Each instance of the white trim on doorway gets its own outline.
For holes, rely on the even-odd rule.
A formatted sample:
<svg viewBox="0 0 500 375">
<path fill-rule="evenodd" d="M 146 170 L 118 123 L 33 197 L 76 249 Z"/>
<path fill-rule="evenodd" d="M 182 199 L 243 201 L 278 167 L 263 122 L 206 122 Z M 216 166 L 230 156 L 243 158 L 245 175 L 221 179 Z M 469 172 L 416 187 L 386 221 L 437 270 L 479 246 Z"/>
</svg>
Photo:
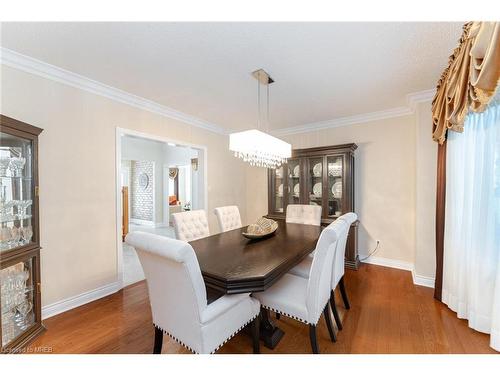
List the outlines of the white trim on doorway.
<svg viewBox="0 0 500 375">
<path fill-rule="evenodd" d="M 121 145 L 121 137 L 127 135 L 168 143 L 174 143 L 181 146 L 190 147 L 202 151 L 204 156 L 203 158 L 204 198 L 203 210 L 208 211 L 208 151 L 207 146 L 195 144 L 170 138 L 123 128 L 117 127 L 116 132 L 115 145 L 116 149 L 115 156 L 115 175 L 116 197 L 115 203 L 116 221 L 116 239 L 117 269 L 117 280 L 118 290 L 123 288 L 123 260 L 122 237 L 122 218 L 121 195 L 121 158 L 122 154 Z"/>
<path fill-rule="evenodd" d="M 162 166 L 163 170 L 163 194 L 165 194 L 168 196 L 172 194 L 169 190 L 169 167 L 166 163 Z M 169 204 L 169 200 L 165 199 L 163 203 L 162 212 L 163 210 L 163 221 L 162 226 L 167 227 L 170 225 L 169 221 L 170 215 Z"/>
</svg>

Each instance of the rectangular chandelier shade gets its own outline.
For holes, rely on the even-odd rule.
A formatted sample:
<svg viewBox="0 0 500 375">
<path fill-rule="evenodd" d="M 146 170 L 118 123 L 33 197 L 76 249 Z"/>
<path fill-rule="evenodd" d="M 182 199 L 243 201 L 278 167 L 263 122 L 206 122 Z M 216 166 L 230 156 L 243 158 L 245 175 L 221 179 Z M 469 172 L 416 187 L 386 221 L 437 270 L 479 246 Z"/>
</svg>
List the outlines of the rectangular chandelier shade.
<svg viewBox="0 0 500 375">
<path fill-rule="evenodd" d="M 229 149 L 234 152 L 236 157 L 240 157 L 245 161 L 250 163 L 251 165 L 270 168 L 276 168 L 287 161 L 285 160 L 291 157 L 291 145 L 277 138 L 255 129 L 244 131 L 230 134 Z"/>
</svg>

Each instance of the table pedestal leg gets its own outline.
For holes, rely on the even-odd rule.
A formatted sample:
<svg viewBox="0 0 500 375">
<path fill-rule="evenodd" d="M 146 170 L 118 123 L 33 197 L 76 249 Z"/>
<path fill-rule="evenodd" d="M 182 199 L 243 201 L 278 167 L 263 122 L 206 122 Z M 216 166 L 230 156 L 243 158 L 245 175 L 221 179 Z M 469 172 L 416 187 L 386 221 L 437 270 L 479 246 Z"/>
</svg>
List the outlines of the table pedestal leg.
<svg viewBox="0 0 500 375">
<path fill-rule="evenodd" d="M 264 344 L 267 348 L 274 349 L 285 333 L 275 325 L 273 320 L 270 318 L 269 311 L 262 307 L 261 306 L 260 317 L 260 339 L 263 340 Z"/>
</svg>

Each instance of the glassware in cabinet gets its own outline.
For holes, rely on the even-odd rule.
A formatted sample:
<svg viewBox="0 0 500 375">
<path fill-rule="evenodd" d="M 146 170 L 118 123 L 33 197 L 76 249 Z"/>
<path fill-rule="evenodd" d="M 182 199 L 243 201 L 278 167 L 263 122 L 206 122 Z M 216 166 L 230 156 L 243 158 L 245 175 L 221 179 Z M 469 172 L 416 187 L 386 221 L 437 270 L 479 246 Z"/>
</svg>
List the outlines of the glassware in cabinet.
<svg viewBox="0 0 500 375">
<path fill-rule="evenodd" d="M 34 213 L 33 198 L 34 194 L 33 167 L 33 144 L 32 140 L 8 133 L 1 132 L 0 137 L 0 252 L 4 252 L 31 243 L 34 236 L 34 227 L 32 219 Z"/>
<path fill-rule="evenodd" d="M 1 347 L 3 348 L 10 344 L 17 338 L 33 327 L 36 321 L 35 307 L 36 301 L 36 290 L 34 270 L 34 258 L 30 258 L 26 260 L 17 262 L 0 270 L 0 293 L 1 315 L 0 319 L 1 323 Z"/>
</svg>

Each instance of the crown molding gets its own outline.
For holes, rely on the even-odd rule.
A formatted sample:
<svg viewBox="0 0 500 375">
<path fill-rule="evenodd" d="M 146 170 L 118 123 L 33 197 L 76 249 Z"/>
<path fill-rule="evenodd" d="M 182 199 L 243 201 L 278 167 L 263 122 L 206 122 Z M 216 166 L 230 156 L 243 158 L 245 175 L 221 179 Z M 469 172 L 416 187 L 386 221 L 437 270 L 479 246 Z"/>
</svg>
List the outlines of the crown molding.
<svg viewBox="0 0 500 375">
<path fill-rule="evenodd" d="M 144 110 L 200 128 L 219 134 L 226 135 L 227 133 L 225 129 L 219 126 L 152 101 L 116 88 L 112 87 L 86 77 L 33 58 L 16 52 L 0 46 L 0 60 L 1 64 L 32 74 L 64 84 L 119 102 Z"/>
<path fill-rule="evenodd" d="M 415 111 L 417 104 L 424 102 L 432 101 L 436 93 L 436 89 L 428 89 L 430 90 L 425 90 L 417 92 L 411 93 L 406 96 L 407 104 L 411 109 L 413 111 Z"/>
<path fill-rule="evenodd" d="M 435 93 L 435 89 L 431 89 L 412 93 L 406 95 L 407 106 L 397 107 L 385 110 L 338 118 L 312 123 L 305 124 L 292 127 L 283 128 L 272 131 L 273 135 L 281 136 L 304 133 L 321 130 L 346 126 L 369 122 L 379 120 L 405 116 L 412 115 L 415 111 L 418 103 L 425 102 L 432 100 Z"/>
<path fill-rule="evenodd" d="M 386 110 L 338 118 L 319 122 L 304 124 L 302 125 L 274 130 L 272 133 L 279 136 L 304 133 L 314 131 L 340 127 L 358 124 L 378 120 L 391 118 L 411 115 L 413 112 L 409 107 L 403 106 Z"/>
</svg>

